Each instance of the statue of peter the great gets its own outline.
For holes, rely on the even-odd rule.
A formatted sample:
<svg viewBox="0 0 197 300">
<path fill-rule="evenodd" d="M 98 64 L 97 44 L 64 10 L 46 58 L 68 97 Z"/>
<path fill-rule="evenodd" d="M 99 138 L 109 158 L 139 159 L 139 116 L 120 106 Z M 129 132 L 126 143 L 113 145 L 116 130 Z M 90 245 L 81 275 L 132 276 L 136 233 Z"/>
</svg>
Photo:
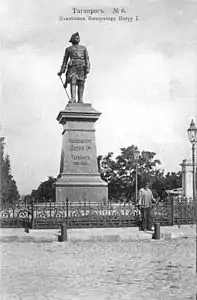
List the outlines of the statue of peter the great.
<svg viewBox="0 0 197 300">
<path fill-rule="evenodd" d="M 79 44 L 80 40 L 80 37 L 78 32 L 74 34 L 70 38 L 69 42 L 71 42 L 73 46 L 68 47 L 65 49 L 65 53 L 60 71 L 58 74 L 60 77 L 66 70 L 66 80 L 64 84 L 65 89 L 67 86 L 67 84 L 70 84 L 71 99 L 69 99 L 69 102 L 74 103 L 76 103 L 76 87 L 78 87 L 78 92 L 77 90 L 78 98 L 78 102 L 81 103 L 83 102 L 83 97 L 85 81 L 88 73 L 90 72 L 90 65 L 88 53 L 86 47 Z"/>
</svg>

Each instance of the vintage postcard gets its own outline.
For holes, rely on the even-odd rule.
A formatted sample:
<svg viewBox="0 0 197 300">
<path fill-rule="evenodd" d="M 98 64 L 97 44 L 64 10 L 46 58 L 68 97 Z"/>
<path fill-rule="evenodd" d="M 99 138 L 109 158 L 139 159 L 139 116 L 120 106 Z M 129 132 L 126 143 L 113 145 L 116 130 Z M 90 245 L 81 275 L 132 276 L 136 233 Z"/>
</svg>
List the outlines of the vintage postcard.
<svg viewBox="0 0 197 300">
<path fill-rule="evenodd" d="M 0 105 L 0 183 L 2 255 L 1 264 L 2 281 L 0 299 L 18 300 L 63 299 L 196 299 L 196 230 L 196 196 L 197 92 L 197 2 L 193 0 L 126 0 L 118 1 L 100 0 L 51 1 L 41 0 L 2 0 L 0 4 Z"/>
</svg>

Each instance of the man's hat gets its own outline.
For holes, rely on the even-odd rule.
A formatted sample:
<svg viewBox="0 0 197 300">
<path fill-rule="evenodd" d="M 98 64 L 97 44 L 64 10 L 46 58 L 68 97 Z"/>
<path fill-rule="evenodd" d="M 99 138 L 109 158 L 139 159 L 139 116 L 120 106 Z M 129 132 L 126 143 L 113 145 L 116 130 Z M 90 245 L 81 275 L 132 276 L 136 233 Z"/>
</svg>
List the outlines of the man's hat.
<svg viewBox="0 0 197 300">
<path fill-rule="evenodd" d="M 77 35 L 78 37 L 79 35 L 79 33 L 77 32 L 75 33 L 71 36 L 71 37 L 69 41 L 70 42 L 72 43 Z"/>
</svg>

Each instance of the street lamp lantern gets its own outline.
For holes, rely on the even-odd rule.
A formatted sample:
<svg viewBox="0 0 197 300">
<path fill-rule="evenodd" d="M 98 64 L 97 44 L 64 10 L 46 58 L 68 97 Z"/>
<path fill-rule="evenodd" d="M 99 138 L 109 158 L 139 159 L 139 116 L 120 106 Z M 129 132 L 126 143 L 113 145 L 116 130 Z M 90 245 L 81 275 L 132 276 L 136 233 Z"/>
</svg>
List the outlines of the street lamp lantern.
<svg viewBox="0 0 197 300">
<path fill-rule="evenodd" d="M 137 162 L 138 162 L 140 154 L 140 151 L 136 150 L 135 149 L 133 153 L 134 157 L 134 161 Z"/>
<path fill-rule="evenodd" d="M 195 143 L 193 144 L 197 143 L 197 126 L 196 128 L 194 120 L 192 120 L 189 128 L 187 131 L 188 131 L 189 140 L 192 144 Z"/>
</svg>

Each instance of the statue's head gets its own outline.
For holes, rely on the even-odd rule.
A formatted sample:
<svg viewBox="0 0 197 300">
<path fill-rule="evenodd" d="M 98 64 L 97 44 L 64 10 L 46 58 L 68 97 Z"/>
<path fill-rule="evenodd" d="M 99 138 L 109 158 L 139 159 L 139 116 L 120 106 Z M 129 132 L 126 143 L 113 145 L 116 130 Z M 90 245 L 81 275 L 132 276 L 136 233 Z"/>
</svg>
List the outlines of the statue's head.
<svg viewBox="0 0 197 300">
<path fill-rule="evenodd" d="M 73 44 L 78 44 L 80 41 L 80 37 L 78 32 L 76 33 L 74 33 L 71 37 L 69 41 L 70 42 Z"/>
</svg>

